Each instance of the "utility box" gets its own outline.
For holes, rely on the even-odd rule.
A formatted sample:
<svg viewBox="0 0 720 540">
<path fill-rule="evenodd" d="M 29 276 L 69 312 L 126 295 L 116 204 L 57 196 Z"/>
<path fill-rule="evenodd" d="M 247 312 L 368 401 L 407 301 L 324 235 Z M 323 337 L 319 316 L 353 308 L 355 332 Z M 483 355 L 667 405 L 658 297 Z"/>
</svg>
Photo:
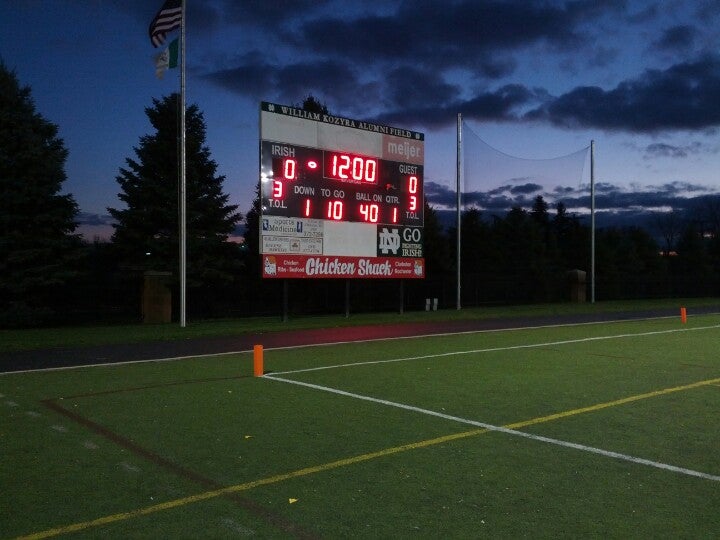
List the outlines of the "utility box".
<svg viewBox="0 0 720 540">
<path fill-rule="evenodd" d="M 144 281 L 142 303 L 142 316 L 143 322 L 148 324 L 167 323 L 171 323 L 172 305 L 172 296 L 170 286 L 170 281 L 172 276 L 172 272 L 150 271 L 144 272 Z"/>
<path fill-rule="evenodd" d="M 574 303 L 582 303 L 586 302 L 586 280 L 587 272 L 576 269 L 568 272 L 567 275 L 567 279 L 570 291 L 570 301 Z"/>
</svg>

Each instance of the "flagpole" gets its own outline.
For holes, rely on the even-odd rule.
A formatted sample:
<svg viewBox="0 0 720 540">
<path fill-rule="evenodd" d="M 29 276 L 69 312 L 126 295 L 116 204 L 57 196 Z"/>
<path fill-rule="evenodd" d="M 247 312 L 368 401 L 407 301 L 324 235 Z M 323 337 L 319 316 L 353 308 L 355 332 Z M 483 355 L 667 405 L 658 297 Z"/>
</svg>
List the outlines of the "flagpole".
<svg viewBox="0 0 720 540">
<path fill-rule="evenodd" d="M 456 184 L 457 210 L 456 221 L 457 229 L 456 248 L 457 252 L 456 257 L 457 282 L 456 289 L 456 309 L 461 310 L 461 178 L 462 156 L 462 116 L 459 112 L 457 115 L 457 138 Z"/>
<path fill-rule="evenodd" d="M 185 69 L 186 47 L 185 38 L 186 0 L 182 0 L 181 6 L 182 10 L 180 31 L 181 35 L 181 47 L 180 60 L 181 64 L 180 83 L 180 154 L 179 187 L 179 260 L 180 302 L 179 314 L 180 326 L 184 328 L 186 324 L 186 260 L 187 256 L 186 247 L 187 228 L 186 217 L 186 129 L 185 124 L 186 100 L 185 91 L 186 73 Z"/>
<path fill-rule="evenodd" d="M 594 159 L 595 141 L 591 139 L 590 154 L 590 172 L 591 194 L 591 287 L 591 303 L 595 304 L 595 284 L 596 274 L 595 247 L 595 236 L 596 232 L 595 213 L 595 161 Z"/>
</svg>

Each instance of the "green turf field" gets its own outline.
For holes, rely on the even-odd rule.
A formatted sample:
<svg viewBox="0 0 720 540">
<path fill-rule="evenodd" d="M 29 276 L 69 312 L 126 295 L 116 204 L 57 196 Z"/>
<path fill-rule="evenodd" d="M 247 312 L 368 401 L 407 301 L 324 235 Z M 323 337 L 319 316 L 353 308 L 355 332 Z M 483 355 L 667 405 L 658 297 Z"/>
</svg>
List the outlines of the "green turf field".
<svg viewBox="0 0 720 540">
<path fill-rule="evenodd" d="M 1 375 L 0 380 L 0 537 L 147 538 L 313 537 L 416 538 L 530 537 L 535 538 L 712 538 L 720 536 L 720 316 L 693 316 L 685 326 L 677 318 L 477 333 L 264 351 L 265 377 L 252 377 L 252 353 L 182 360 Z"/>
</svg>

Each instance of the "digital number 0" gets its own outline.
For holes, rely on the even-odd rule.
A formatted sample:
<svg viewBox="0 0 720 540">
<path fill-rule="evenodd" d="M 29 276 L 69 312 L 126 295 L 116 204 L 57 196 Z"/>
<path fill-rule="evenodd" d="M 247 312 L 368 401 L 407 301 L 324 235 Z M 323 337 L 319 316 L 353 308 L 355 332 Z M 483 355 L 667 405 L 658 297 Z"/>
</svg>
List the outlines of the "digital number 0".
<svg viewBox="0 0 720 540">
<path fill-rule="evenodd" d="M 296 176 L 297 162 L 293 159 L 284 159 L 283 174 L 284 178 L 290 180 L 294 179 Z"/>
</svg>

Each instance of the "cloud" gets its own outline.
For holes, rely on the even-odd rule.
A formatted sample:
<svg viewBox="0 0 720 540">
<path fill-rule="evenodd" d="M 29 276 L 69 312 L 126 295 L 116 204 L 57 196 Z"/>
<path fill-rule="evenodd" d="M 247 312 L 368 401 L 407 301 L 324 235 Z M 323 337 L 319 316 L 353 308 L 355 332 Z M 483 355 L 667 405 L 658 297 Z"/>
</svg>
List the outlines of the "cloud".
<svg viewBox="0 0 720 540">
<path fill-rule="evenodd" d="M 296 17 L 300 14 L 307 16 L 320 10 L 327 9 L 327 5 L 332 3 L 332 0 L 283 0 L 279 1 L 257 0 L 244 0 L 240 3 L 236 0 L 224 0 L 222 8 L 223 15 L 229 23 L 257 24 L 266 28 L 276 28 L 283 25 L 287 21 Z"/>
<path fill-rule="evenodd" d="M 720 109 L 717 105 L 717 97 L 720 93 L 720 59 L 716 54 L 696 61 L 676 64 L 665 70 L 649 70 L 636 79 L 626 81 L 609 91 L 596 87 L 578 87 L 526 114 L 525 119 L 544 121 L 566 128 L 596 128 L 637 132 L 656 132 L 679 129 L 693 130 L 714 127 L 720 124 Z"/>
<path fill-rule="evenodd" d="M 600 86 L 578 86 L 553 97 L 545 88 L 531 87 L 510 79 L 524 52 L 542 50 L 564 54 L 566 62 L 577 62 L 582 50 L 587 64 L 596 69 L 606 69 L 621 53 L 621 47 L 596 43 L 601 23 L 659 20 L 661 12 L 656 5 L 635 14 L 624 0 L 601 2 L 582 0 L 559 2 L 436 0 L 402 0 L 380 6 L 341 1 L 284 0 L 280 6 L 260 0 L 240 3 L 225 0 L 219 10 L 229 22 L 256 32 L 259 25 L 266 40 L 270 26 L 274 27 L 267 50 L 257 50 L 230 61 L 217 54 L 220 69 L 208 72 L 202 77 L 232 92 L 255 99 L 272 99 L 294 104 L 310 92 L 336 112 L 388 124 L 431 129 L 453 125 L 458 113 L 471 120 L 501 122 L 539 122 L 570 129 L 596 129 L 642 133 L 713 128 L 720 125 L 720 107 L 716 106 L 720 88 L 720 55 L 711 54 L 677 63 L 663 69 L 651 69 L 607 89 Z M 690 51 L 701 42 L 702 22 L 697 28 L 680 22 L 666 29 L 651 46 L 658 52 Z M 650 155 L 673 151 L 657 146 L 648 150 Z M 468 89 L 468 76 L 478 86 Z"/>
<path fill-rule="evenodd" d="M 456 206 L 457 195 L 455 190 L 446 185 L 437 183 L 432 181 L 425 181 L 423 186 L 425 197 L 431 205 L 435 206 L 450 207 Z"/>
<path fill-rule="evenodd" d="M 653 143 L 644 148 L 644 159 L 652 159 L 659 157 L 684 158 L 691 154 L 696 154 L 703 150 L 703 145 L 699 142 L 696 141 L 688 145 L 680 146 L 663 143 Z"/>
<path fill-rule="evenodd" d="M 89 213 L 85 212 L 80 212 L 76 219 L 77 228 L 75 232 L 79 233 L 83 238 L 87 242 L 99 241 L 106 242 L 110 240 L 114 232 L 114 227 L 112 226 L 115 221 L 111 216 L 104 214 Z"/>
<path fill-rule="evenodd" d="M 560 48 L 575 46 L 587 39 L 578 25 L 604 13 L 622 9 L 625 2 L 596 2 L 589 0 L 546 3 L 519 1 L 459 1 L 407 0 L 399 3 L 398 8 L 387 13 L 365 15 L 349 19 L 342 15 L 305 21 L 290 38 L 297 47 L 306 47 L 317 54 L 338 57 L 361 64 L 398 63 L 422 64 L 442 68 L 459 67 L 493 78 L 509 74 L 512 64 L 498 64 L 492 60 L 505 52 L 541 43 Z"/>
<path fill-rule="evenodd" d="M 679 210 L 689 208 L 702 198 L 710 196 L 717 197 L 718 193 L 714 188 L 683 181 L 676 181 L 657 186 L 638 186 L 630 188 L 606 182 L 596 183 L 596 209 L 600 212 L 612 213 L 665 211 L 671 208 Z M 461 194 L 464 207 L 473 206 L 492 214 L 501 215 L 515 207 L 530 208 L 536 196 L 541 195 L 552 206 L 559 202 L 563 202 L 569 212 L 586 214 L 590 207 L 590 190 L 588 185 L 578 187 L 558 186 L 545 190 L 540 185 L 529 184 L 519 187 L 504 186 L 488 191 L 472 191 Z M 430 206 L 446 209 L 456 207 L 456 196 L 454 190 L 440 184 L 428 182 L 425 188 L 425 194 Z"/>
<path fill-rule="evenodd" d="M 110 215 L 104 214 L 89 213 L 85 212 L 80 212 L 77 217 L 76 221 L 78 225 L 87 225 L 94 226 L 107 225 L 111 225 L 116 222 Z"/>
<path fill-rule="evenodd" d="M 533 183 L 526 183 L 522 185 L 513 186 L 510 190 L 511 195 L 527 195 L 535 193 L 542 191 L 543 187 L 541 185 Z"/>
<path fill-rule="evenodd" d="M 325 97 L 332 106 L 344 109 L 353 109 L 359 103 L 366 104 L 368 100 L 378 100 L 378 91 L 375 84 L 363 82 L 359 80 L 356 70 L 345 64 L 332 60 L 316 62 L 298 63 L 282 66 L 266 63 L 261 55 L 252 53 L 244 58 L 245 63 L 229 69 L 218 70 L 205 74 L 203 78 L 235 93 L 254 98 L 275 99 L 292 104 L 309 94 L 317 95 L 323 102 Z"/>
<path fill-rule="evenodd" d="M 639 77 L 622 82 L 615 89 L 607 91 L 597 87 L 578 87 L 556 98 L 552 97 L 543 88 L 531 88 L 518 84 L 507 84 L 495 90 L 484 91 L 468 99 L 421 107 L 404 107 L 400 103 L 395 110 L 378 115 L 377 119 L 389 122 L 401 122 L 429 127 L 452 125 L 459 111 L 467 120 L 515 122 L 527 120 L 540 121 L 567 128 L 597 128 L 609 130 L 648 133 L 676 130 L 690 130 L 712 128 L 720 125 L 720 109 L 717 105 L 717 97 L 720 93 L 720 57 L 708 56 L 696 61 L 677 64 L 665 70 L 649 70 Z"/>
<path fill-rule="evenodd" d="M 457 99 L 460 93 L 460 88 L 446 82 L 433 71 L 416 66 L 406 66 L 392 69 L 384 79 L 384 88 L 386 97 L 392 107 L 400 106 L 404 108 L 421 108 L 433 104 L 444 104 Z"/>
<path fill-rule="evenodd" d="M 658 50 L 671 52 L 684 51 L 691 49 L 695 42 L 695 38 L 698 33 L 694 27 L 689 25 L 678 25 L 670 28 L 664 31 L 660 39 L 653 43 L 652 47 Z"/>
<path fill-rule="evenodd" d="M 462 113 L 464 118 L 481 121 L 518 121 L 520 111 L 531 104 L 535 104 L 545 99 L 545 92 L 541 90 L 529 89 L 521 85 L 510 84 L 493 91 L 481 93 L 468 100 L 459 100 L 443 104 L 404 108 L 397 108 L 391 111 L 379 114 L 373 120 L 382 123 L 399 123 L 430 128 L 446 126 L 455 122 L 458 113 Z"/>
</svg>

